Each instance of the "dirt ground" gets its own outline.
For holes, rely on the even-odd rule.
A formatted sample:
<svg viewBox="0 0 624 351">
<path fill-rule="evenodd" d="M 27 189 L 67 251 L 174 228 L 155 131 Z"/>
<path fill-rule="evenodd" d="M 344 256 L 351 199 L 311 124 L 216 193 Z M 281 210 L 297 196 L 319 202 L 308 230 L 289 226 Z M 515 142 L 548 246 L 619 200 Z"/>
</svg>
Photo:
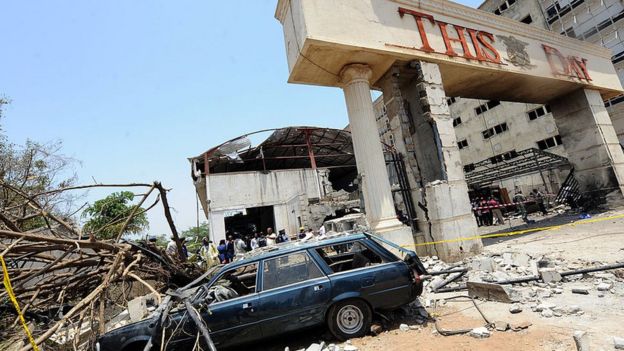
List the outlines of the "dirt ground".
<svg viewBox="0 0 624 351">
<path fill-rule="evenodd" d="M 509 331 L 505 332 L 493 332 L 489 338 L 479 339 L 466 335 L 442 336 L 436 332 L 432 322 L 416 330 L 402 331 L 398 329 L 392 330 L 375 337 L 371 336 L 352 340 L 352 344 L 362 350 L 384 351 L 403 350 L 435 351 L 500 350 L 574 350 L 574 343 L 567 330 L 560 330 L 542 325 L 532 325 L 525 329 L 518 332 Z M 438 325 L 445 330 L 454 329 L 461 329 L 484 326 L 484 320 L 466 315 L 463 310 L 455 306 L 450 306 L 428 311 L 438 319 Z"/>
<path fill-rule="evenodd" d="M 360 350 L 381 350 L 385 351 L 400 350 L 442 350 L 446 351 L 473 350 L 540 350 L 559 351 L 576 350 L 572 336 L 575 330 L 585 331 L 593 350 L 613 350 L 613 336 L 624 337 L 624 284 L 619 284 L 610 292 L 601 297 L 592 285 L 591 277 L 578 275 L 576 280 L 563 283 L 564 292 L 543 301 L 561 306 L 578 305 L 584 313 L 579 315 L 545 318 L 525 304 L 521 313 L 513 314 L 509 312 L 509 304 L 486 301 L 477 302 L 484 313 L 491 321 L 503 321 L 511 324 L 523 322 L 532 323 L 527 329 L 518 332 L 508 331 L 492 331 L 490 338 L 478 339 L 467 335 L 443 336 L 437 333 L 432 322 L 415 330 L 402 331 L 398 328 L 391 329 L 377 336 L 369 336 L 349 341 Z M 552 227 L 523 235 L 484 239 L 484 253 L 522 252 L 532 256 L 547 255 L 552 258 L 560 258 L 570 262 L 580 259 L 600 265 L 624 261 L 624 209 L 593 214 L 590 219 L 580 220 L 578 214 L 552 214 L 547 216 L 535 215 L 529 217 L 537 222 L 527 225 L 517 218 L 502 226 L 480 227 L 480 234 L 508 232 L 531 228 Z M 442 305 L 441 300 L 454 295 L 467 295 L 463 292 L 429 295 L 422 296 L 421 301 L 428 299 L 439 301 L 438 306 L 427 309 L 443 329 L 463 329 L 483 326 L 485 323 L 470 301 L 449 301 Z M 314 342 L 339 343 L 332 341 L 326 330 L 320 329 L 290 336 L 261 346 L 265 350 L 283 350 L 286 345 L 292 350 L 304 348 Z M 589 295 L 572 294 L 571 289 L 579 285 L 590 286 L 591 290 Z M 624 275 L 624 270 L 616 273 Z"/>
</svg>

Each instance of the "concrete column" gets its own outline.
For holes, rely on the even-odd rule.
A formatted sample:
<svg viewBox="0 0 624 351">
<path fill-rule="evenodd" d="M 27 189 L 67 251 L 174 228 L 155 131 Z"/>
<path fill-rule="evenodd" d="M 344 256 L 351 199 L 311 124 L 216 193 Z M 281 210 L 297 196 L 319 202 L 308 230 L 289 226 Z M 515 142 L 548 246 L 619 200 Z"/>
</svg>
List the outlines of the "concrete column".
<svg viewBox="0 0 624 351">
<path fill-rule="evenodd" d="M 436 64 L 421 62 L 411 62 L 394 68 L 384 77 L 385 81 L 381 83 L 385 99 L 393 104 L 388 110 L 397 114 L 402 121 L 403 135 L 406 148 L 405 153 L 414 175 L 420 189 L 419 204 L 419 227 L 422 231 L 422 236 L 427 242 L 438 241 L 446 241 L 435 245 L 425 246 L 427 254 L 434 254 L 447 261 L 462 259 L 467 253 L 478 253 L 482 248 L 481 240 L 457 240 L 477 235 L 477 228 L 468 197 L 468 190 L 452 121 L 447 103 L 440 72 Z M 423 240 L 417 235 L 417 240 Z"/>
<path fill-rule="evenodd" d="M 622 205 L 624 201 L 624 156 L 611 120 L 599 92 L 587 89 L 580 89 L 549 103 L 563 143 L 566 149 L 570 163 L 574 166 L 576 178 L 584 197 L 604 201 L 613 206 Z"/>
<path fill-rule="evenodd" d="M 354 150 L 358 172 L 362 178 L 362 188 L 365 204 L 365 208 L 367 219 L 373 231 L 379 233 L 401 245 L 413 245 L 413 239 L 410 228 L 402 224 L 396 217 L 387 170 L 376 124 L 372 100 L 370 93 L 370 79 L 373 71 L 366 65 L 360 64 L 352 64 L 344 67 L 341 72 L 341 76 L 352 136 Z"/>
</svg>

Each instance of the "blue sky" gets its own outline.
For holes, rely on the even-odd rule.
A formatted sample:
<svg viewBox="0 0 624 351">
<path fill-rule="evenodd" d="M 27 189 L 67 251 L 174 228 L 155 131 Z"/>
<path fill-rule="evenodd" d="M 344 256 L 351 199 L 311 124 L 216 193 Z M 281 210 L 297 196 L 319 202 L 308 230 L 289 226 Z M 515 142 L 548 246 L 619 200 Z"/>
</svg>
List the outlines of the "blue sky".
<svg viewBox="0 0 624 351">
<path fill-rule="evenodd" d="M 75 169 L 80 183 L 103 182 L 147 182 L 158 180 L 173 190 L 169 194 L 177 226 L 183 230 L 196 222 L 196 203 L 187 158 L 228 139 L 255 130 L 292 125 L 314 125 L 341 128 L 347 124 L 346 110 L 340 89 L 287 84 L 287 70 L 281 25 L 273 17 L 276 0 L 214 1 L 41 0 L 4 2 L 0 15 L 1 50 L 0 61 L 0 93 L 13 101 L 5 110 L 5 117 L 0 123 L 12 142 L 22 143 L 27 139 L 43 141 L 63 140 L 63 153 L 82 161 Z M 169 233 L 160 210 L 150 215 L 152 234 Z M 105 193 L 93 191 L 86 198 L 91 200 L 101 197 Z M 478 6 L 480 1 L 459 1 L 469 6 Z"/>
</svg>

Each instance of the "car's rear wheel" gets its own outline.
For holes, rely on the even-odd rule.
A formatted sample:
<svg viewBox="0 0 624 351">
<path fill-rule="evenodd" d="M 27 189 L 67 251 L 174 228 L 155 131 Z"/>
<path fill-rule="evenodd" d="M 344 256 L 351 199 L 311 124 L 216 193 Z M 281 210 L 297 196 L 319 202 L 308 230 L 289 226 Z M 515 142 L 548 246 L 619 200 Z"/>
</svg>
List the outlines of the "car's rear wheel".
<svg viewBox="0 0 624 351">
<path fill-rule="evenodd" d="M 346 340 L 350 338 L 365 336 L 370 328 L 372 316 L 372 312 L 367 303 L 361 300 L 353 299 L 338 302 L 331 307 L 328 314 L 328 327 L 331 333 L 339 340 Z"/>
</svg>

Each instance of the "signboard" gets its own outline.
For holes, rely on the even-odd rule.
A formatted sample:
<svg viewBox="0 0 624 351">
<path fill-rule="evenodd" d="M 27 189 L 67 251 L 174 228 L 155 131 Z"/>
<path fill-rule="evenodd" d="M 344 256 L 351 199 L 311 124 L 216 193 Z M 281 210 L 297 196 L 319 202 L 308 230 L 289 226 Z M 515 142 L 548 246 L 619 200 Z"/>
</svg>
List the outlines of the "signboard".
<svg viewBox="0 0 624 351">
<path fill-rule="evenodd" d="M 283 23 L 290 74 L 289 82 L 333 86 L 340 86 L 339 73 L 343 66 L 352 63 L 367 63 L 373 70 L 373 84 L 397 61 L 419 60 L 438 63 L 443 76 L 444 87 L 448 96 L 454 96 L 543 103 L 582 87 L 599 90 L 605 99 L 620 94 L 622 87 L 612 64 L 610 49 L 569 38 L 506 18 L 446 1 L 423 0 L 280 0 L 275 16 Z"/>
</svg>

